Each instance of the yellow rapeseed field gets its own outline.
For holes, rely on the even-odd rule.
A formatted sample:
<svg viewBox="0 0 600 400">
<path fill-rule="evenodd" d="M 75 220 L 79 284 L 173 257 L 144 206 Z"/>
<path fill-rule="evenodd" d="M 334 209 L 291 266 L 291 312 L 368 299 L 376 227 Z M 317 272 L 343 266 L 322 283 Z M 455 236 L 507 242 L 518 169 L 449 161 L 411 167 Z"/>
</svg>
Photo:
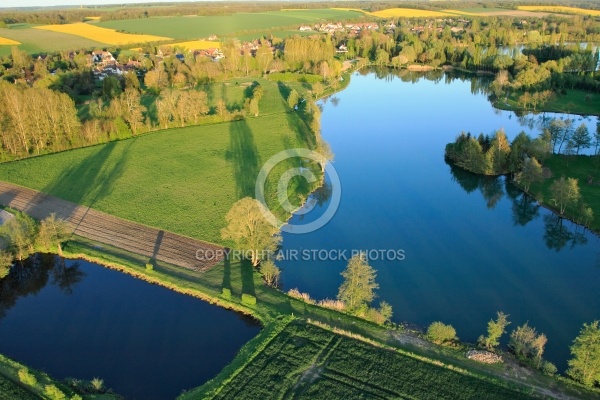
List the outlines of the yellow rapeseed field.
<svg viewBox="0 0 600 400">
<path fill-rule="evenodd" d="M 448 15 L 447 13 L 434 11 L 414 9 L 402 8 L 392 8 L 369 13 L 372 15 L 383 18 L 396 17 L 404 17 L 408 18 L 419 17 L 443 17 Z"/>
<path fill-rule="evenodd" d="M 17 41 L 10 39 L 2 37 L 0 37 L 0 45 L 20 45 L 21 43 Z"/>
<path fill-rule="evenodd" d="M 517 9 L 525 11 L 541 11 L 553 13 L 577 14 L 584 15 L 600 16 L 600 10 L 592 10 L 580 8 L 573 7 L 557 6 L 518 6 Z"/>
<path fill-rule="evenodd" d="M 114 45 L 169 40 L 173 40 L 171 38 L 140 34 L 129 34 L 117 32 L 112 29 L 108 29 L 85 23 L 75 23 L 69 24 L 37 26 L 33 28 L 69 34 L 82 37 L 99 42 Z"/>
<path fill-rule="evenodd" d="M 189 51 L 198 50 L 202 50 L 212 48 L 220 48 L 220 42 L 204 40 L 197 40 L 193 41 L 190 41 L 174 43 L 168 45 L 175 47 L 175 46 L 182 47 Z"/>
</svg>

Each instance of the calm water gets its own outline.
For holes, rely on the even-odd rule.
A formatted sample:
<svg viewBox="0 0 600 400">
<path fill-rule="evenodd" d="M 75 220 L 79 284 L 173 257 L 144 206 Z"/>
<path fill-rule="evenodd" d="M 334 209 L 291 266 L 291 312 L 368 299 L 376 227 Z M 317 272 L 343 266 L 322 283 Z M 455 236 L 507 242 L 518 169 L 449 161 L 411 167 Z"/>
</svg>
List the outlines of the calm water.
<svg viewBox="0 0 600 400">
<path fill-rule="evenodd" d="M 379 298 L 393 304 L 395 322 L 407 321 L 426 326 L 437 319 L 452 324 L 461 339 L 473 342 L 485 331 L 487 322 L 499 309 L 510 314 L 511 329 L 527 321 L 549 337 L 545 356 L 563 370 L 569 357 L 568 348 L 583 323 L 600 318 L 600 241 L 597 237 L 567 222 L 562 222 L 522 194 L 503 178 L 483 179 L 450 166 L 444 160 L 444 146 L 462 130 L 487 134 L 503 127 L 511 139 L 522 130 L 537 136 L 540 114 L 519 118 L 514 113 L 494 110 L 480 89 L 478 81 L 455 79 L 439 74 L 424 76 L 408 73 L 401 79 L 384 71 L 355 74 L 349 87 L 324 103 L 322 126 L 324 136 L 336 154 L 334 164 L 341 181 L 341 204 L 333 219 L 317 232 L 301 235 L 284 234 L 284 250 L 403 249 L 406 257 L 404 261 L 371 260 L 378 272 Z M 285 289 L 298 288 L 316 298 L 335 298 L 346 261 L 287 261 L 280 261 Z M 583 122 L 595 130 L 596 118 L 571 117 Z M 302 223 L 297 215 L 292 222 Z M 304 220 L 315 218 L 309 214 Z"/>
<path fill-rule="evenodd" d="M 36 369 L 44 370 L 57 379 L 73 378 L 90 380 L 95 377 L 104 378 L 105 385 L 129 399 L 173 399 L 184 390 L 199 386 L 216 375 L 231 360 L 242 345 L 259 332 L 259 325 L 238 314 L 207 303 L 87 262 L 66 260 L 65 264 L 54 263 L 54 256 L 41 256 L 35 264 L 26 268 L 14 267 L 9 277 L 0 281 L 0 352 Z"/>
</svg>

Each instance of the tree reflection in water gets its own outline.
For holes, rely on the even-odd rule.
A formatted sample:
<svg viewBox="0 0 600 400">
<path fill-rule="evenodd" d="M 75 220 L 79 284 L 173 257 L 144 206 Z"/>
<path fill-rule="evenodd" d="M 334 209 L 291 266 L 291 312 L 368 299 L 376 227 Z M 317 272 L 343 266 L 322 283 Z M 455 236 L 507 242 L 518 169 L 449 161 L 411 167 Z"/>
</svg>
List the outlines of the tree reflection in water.
<svg viewBox="0 0 600 400">
<path fill-rule="evenodd" d="M 478 189 L 484 198 L 488 209 L 493 209 L 506 194 L 511 203 L 512 218 L 514 225 L 525 226 L 540 216 L 541 205 L 533 198 L 522 191 L 511 182 L 509 177 L 502 176 L 490 177 L 475 174 L 461 168 L 446 160 L 450 168 L 451 177 L 465 192 L 471 193 Z M 579 245 L 584 245 L 588 243 L 584 228 L 561 217 L 551 212 L 543 216 L 544 228 L 543 239 L 547 248 L 558 252 L 566 247 L 573 248 Z"/>
<path fill-rule="evenodd" d="M 21 263 L 17 262 L 11 269 L 10 273 L 4 278 L 0 280 L 0 319 L 4 317 L 9 309 L 12 308 L 20 297 L 26 297 L 32 294 L 37 294 L 40 290 L 46 286 L 50 278 L 52 278 L 52 284 L 61 289 L 65 294 L 69 295 L 73 293 L 73 287 L 84 278 L 85 273 L 80 270 L 79 263 L 75 262 L 67 266 L 64 259 L 52 254 L 36 254 Z"/>
</svg>

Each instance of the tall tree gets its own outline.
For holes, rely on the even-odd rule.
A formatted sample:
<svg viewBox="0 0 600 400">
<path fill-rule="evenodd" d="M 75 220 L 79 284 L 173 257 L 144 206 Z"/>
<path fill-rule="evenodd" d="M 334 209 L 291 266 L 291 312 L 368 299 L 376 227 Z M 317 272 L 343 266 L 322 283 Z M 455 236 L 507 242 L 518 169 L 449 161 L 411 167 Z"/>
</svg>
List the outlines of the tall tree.
<svg viewBox="0 0 600 400">
<path fill-rule="evenodd" d="M 368 263 L 363 252 L 352 257 L 349 261 L 346 269 L 340 274 L 344 277 L 344 281 L 340 287 L 337 298 L 345 303 L 348 310 L 356 310 L 367 305 L 374 299 L 375 295 L 374 290 L 380 286 L 375 282 L 376 272 Z"/>
<path fill-rule="evenodd" d="M 131 129 L 133 134 L 137 134 L 139 128 L 143 122 L 144 117 L 143 113 L 144 107 L 141 103 L 141 98 L 140 93 L 135 89 L 129 88 L 124 91 L 120 97 L 123 112 L 122 117 L 127 122 Z"/>
<path fill-rule="evenodd" d="M 492 350 L 499 345 L 499 340 L 506 331 L 506 327 L 511 323 L 508 320 L 508 315 L 503 313 L 500 310 L 497 314 L 497 318 L 495 321 L 491 319 L 488 323 L 487 332 L 488 332 L 487 336 L 481 336 L 478 341 L 480 345 L 485 346 L 488 350 Z"/>
<path fill-rule="evenodd" d="M 582 123 L 574 132 L 571 138 L 572 145 L 576 150 L 576 155 L 580 154 L 579 153 L 580 149 L 585 149 L 591 146 L 592 142 L 589 131 L 586 125 Z"/>
<path fill-rule="evenodd" d="M 57 245 L 58 255 L 62 257 L 62 250 L 61 243 L 63 242 L 71 235 L 72 231 L 64 220 L 57 219 L 55 214 L 53 213 L 40 222 L 38 237 L 38 242 L 47 249 L 53 245 Z"/>
<path fill-rule="evenodd" d="M 528 193 L 531 185 L 535 183 L 540 182 L 543 178 L 543 171 L 542 167 L 535 157 L 531 157 L 526 159 L 520 172 L 516 174 L 515 179 L 516 182 L 523 186 L 524 191 Z"/>
<path fill-rule="evenodd" d="M 21 261 L 29 256 L 34 250 L 34 245 L 37 234 L 37 227 L 34 221 L 27 215 L 20 213 L 16 213 L 15 217 L 0 227 L 0 234 L 8 242 L 8 248 L 14 255 L 17 260 Z"/>
<path fill-rule="evenodd" d="M 510 334 L 509 346 L 517 356 L 528 358 L 528 357 L 532 358 L 537 362 L 541 362 L 541 357 L 547 340 L 544 334 L 538 334 L 534 328 L 526 323 L 518 327 Z"/>
<path fill-rule="evenodd" d="M 236 249 L 249 254 L 253 266 L 258 266 L 260 262 L 276 249 L 282 240 L 279 228 L 270 223 L 265 217 L 265 206 L 255 199 L 249 197 L 245 197 L 233 204 L 226 216 L 227 226 L 221 230 L 221 237 L 225 240 L 231 240 L 235 243 Z"/>
<path fill-rule="evenodd" d="M 600 321 L 595 321 L 589 324 L 585 322 L 580 333 L 574 341 L 571 347 L 571 353 L 574 358 L 568 361 L 569 368 L 566 373 L 577 381 L 587 386 L 592 386 L 595 384 L 600 384 Z"/>
<path fill-rule="evenodd" d="M 560 215 L 563 215 L 567 207 L 575 205 L 578 201 L 580 197 L 578 182 L 578 180 L 574 178 L 565 178 L 563 175 L 561 178 L 554 181 L 549 189 L 552 196 L 551 201 L 553 204 L 559 207 Z"/>
</svg>

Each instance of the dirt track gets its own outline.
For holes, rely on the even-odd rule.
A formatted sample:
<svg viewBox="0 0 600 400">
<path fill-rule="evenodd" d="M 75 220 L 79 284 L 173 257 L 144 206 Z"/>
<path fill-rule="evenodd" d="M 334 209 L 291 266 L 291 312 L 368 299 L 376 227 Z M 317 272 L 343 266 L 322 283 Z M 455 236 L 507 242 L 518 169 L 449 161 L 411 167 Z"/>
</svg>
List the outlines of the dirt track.
<svg viewBox="0 0 600 400">
<path fill-rule="evenodd" d="M 196 258 L 197 250 L 212 252 L 222 249 L 219 246 L 121 219 L 117 217 L 46 194 L 16 185 L 0 181 L 0 204 L 14 208 L 24 212 L 39 220 L 53 213 L 59 218 L 67 221 L 75 234 L 96 241 L 123 249 L 127 251 L 189 269 L 200 270 L 206 270 L 221 260 L 200 261 Z"/>
</svg>

